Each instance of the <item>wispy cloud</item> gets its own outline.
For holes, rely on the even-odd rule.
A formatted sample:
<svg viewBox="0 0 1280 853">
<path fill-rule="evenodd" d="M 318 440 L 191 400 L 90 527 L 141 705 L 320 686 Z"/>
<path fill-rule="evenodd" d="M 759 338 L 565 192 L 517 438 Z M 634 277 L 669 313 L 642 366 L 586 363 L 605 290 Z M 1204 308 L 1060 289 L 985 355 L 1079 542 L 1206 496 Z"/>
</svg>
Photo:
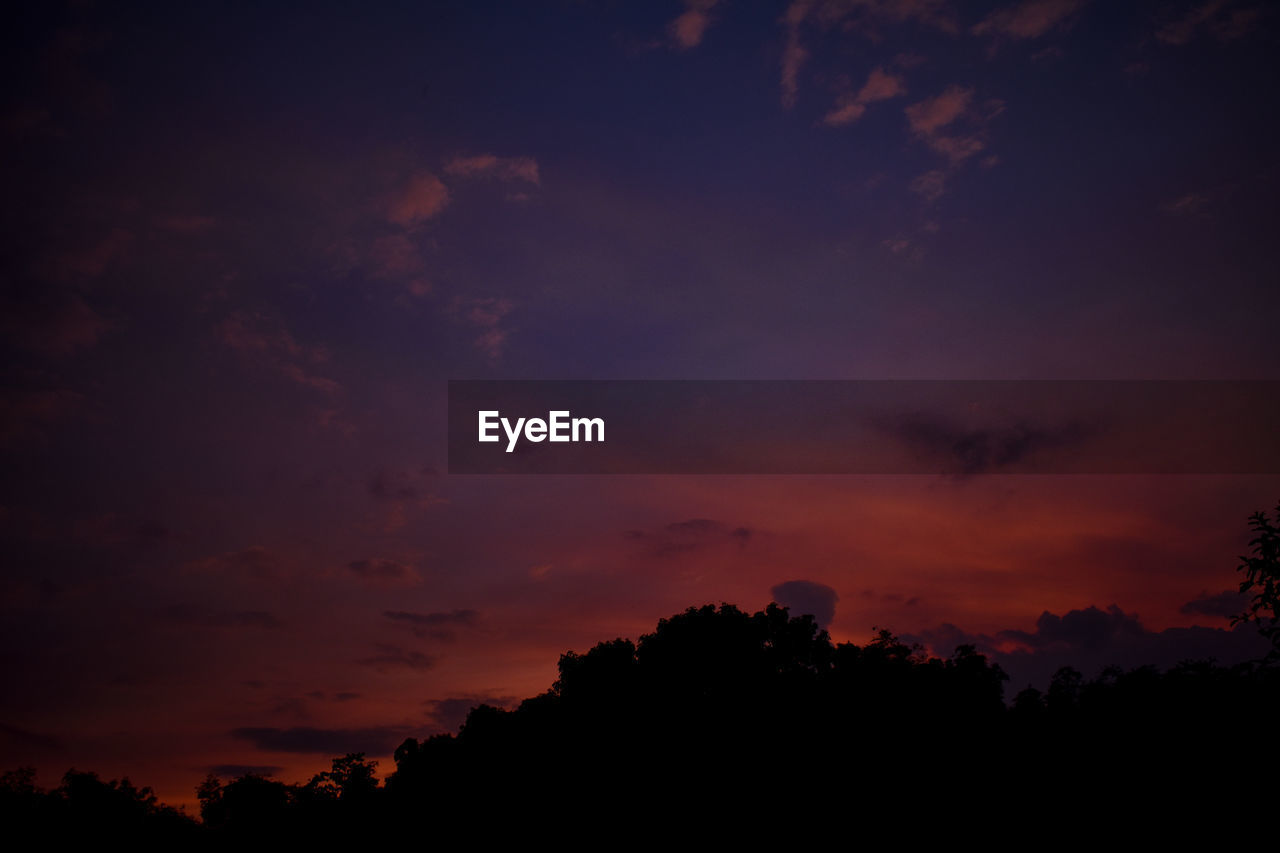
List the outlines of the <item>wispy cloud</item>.
<svg viewBox="0 0 1280 853">
<path fill-rule="evenodd" d="M 216 227 L 217 221 L 214 217 L 195 214 L 172 214 L 155 218 L 154 223 L 156 227 L 169 232 L 180 234 L 189 235 L 206 232 Z"/>
<path fill-rule="evenodd" d="M 809 55 L 801 41 L 801 26 L 810 12 L 813 5 L 812 0 L 792 0 L 782 17 L 786 33 L 786 39 L 781 58 L 781 85 L 783 106 L 789 109 L 794 106 L 798 92 L 798 83 L 800 70 Z"/>
<path fill-rule="evenodd" d="M 1194 214 L 1202 210 L 1209 201 L 1209 197 L 1202 193 L 1188 193 L 1163 206 L 1166 213 L 1181 216 Z"/>
<path fill-rule="evenodd" d="M 629 530 L 625 536 L 633 542 L 639 544 L 647 557 L 665 559 L 686 555 L 695 551 L 727 545 L 732 545 L 741 548 L 749 544 L 756 531 L 746 526 L 733 526 L 714 519 L 702 518 L 693 518 L 682 521 L 670 523 L 658 529 L 650 530 Z"/>
<path fill-rule="evenodd" d="M 672 21 L 668 27 L 668 34 L 672 45 L 681 50 L 687 50 L 697 46 L 701 43 L 706 31 L 714 20 L 710 12 L 718 5 L 718 0 L 684 0 L 685 11 Z"/>
<path fill-rule="evenodd" d="M 82 394 L 66 389 L 16 390 L 0 390 L 0 448 L 11 448 L 34 442 L 38 443 L 45 440 L 45 430 L 84 406 L 86 399 Z"/>
<path fill-rule="evenodd" d="M 445 165 L 445 173 L 450 176 L 467 178 L 472 177 L 494 177 L 504 180 L 518 180 L 540 186 L 541 180 L 539 166 L 536 160 L 530 157 L 501 157 L 491 154 L 480 154 L 453 158 Z"/>
<path fill-rule="evenodd" d="M 400 529 L 407 523 L 411 510 L 423 510 L 448 501 L 427 489 L 427 483 L 434 475 L 434 471 L 426 467 L 419 470 L 379 468 L 373 474 L 367 485 L 368 495 L 379 505 L 377 523 L 383 532 L 392 532 Z"/>
<path fill-rule="evenodd" d="M 297 384 L 328 393 L 340 391 L 342 387 L 333 380 L 314 372 L 314 366 L 328 361 L 328 353 L 323 347 L 302 345 L 288 330 L 274 324 L 261 314 L 255 313 L 237 312 L 225 318 L 215 331 L 224 345 L 251 361 L 264 365 Z"/>
<path fill-rule="evenodd" d="M 235 729 L 230 732 L 232 736 L 248 741 L 261 750 L 275 752 L 332 755 L 357 751 L 376 756 L 388 755 L 413 731 L 399 726 L 375 726 L 360 728 L 323 728 L 301 727 L 288 728 L 248 727 Z"/>
<path fill-rule="evenodd" d="M 966 112 L 972 100 L 973 89 L 952 85 L 938 95 L 908 106 L 905 111 L 912 131 L 925 138 L 933 138 L 944 128 L 953 123 Z"/>
<path fill-rule="evenodd" d="M 429 714 L 433 721 L 446 732 L 457 732 L 472 709 L 482 704 L 502 708 L 511 708 L 520 704 L 520 697 L 505 695 L 496 695 L 485 693 L 478 693 L 427 701 Z"/>
<path fill-rule="evenodd" d="M 911 133 L 931 150 L 947 160 L 947 169 L 932 169 L 916 177 L 911 184 L 911 190 L 932 202 L 944 193 L 948 178 L 963 162 L 986 149 L 986 124 L 1003 110 L 1003 102 L 994 99 L 981 103 L 976 102 L 973 88 L 952 85 L 939 94 L 906 107 L 905 113 Z M 990 165 L 995 165 L 999 159 L 990 159 Z"/>
<path fill-rule="evenodd" d="M 447 187 L 434 175 L 428 172 L 421 172 L 411 177 L 403 191 L 399 193 L 389 206 L 387 213 L 388 221 L 409 228 L 417 226 L 437 216 L 449 204 L 450 196 Z"/>
<path fill-rule="evenodd" d="M 514 303 L 509 299 L 497 297 L 456 299 L 453 304 L 453 313 L 458 320 L 474 327 L 478 330 L 478 336 L 473 340 L 474 345 L 492 361 L 498 361 L 504 352 L 508 336 L 508 332 L 503 325 L 505 319 L 514 308 Z"/>
<path fill-rule="evenodd" d="M 894 98 L 906 94 L 906 86 L 901 77 L 886 72 L 881 68 L 875 68 L 870 73 L 866 82 L 856 93 L 849 93 L 839 98 L 834 106 L 823 118 L 823 124 L 834 127 L 847 125 L 856 121 L 864 115 L 869 104 Z"/>
<path fill-rule="evenodd" d="M 216 610 L 201 604 L 184 603 L 171 606 L 164 611 L 164 617 L 175 623 L 193 627 L 218 628 L 258 628 L 273 629 L 281 627 L 282 623 L 274 614 L 265 611 L 251 610 Z"/>
<path fill-rule="evenodd" d="M 350 574 L 372 586 L 381 586 L 394 587 L 413 586 L 421 583 L 421 577 L 412 566 L 399 561 L 379 558 L 369 558 L 349 562 L 346 568 Z"/>
<path fill-rule="evenodd" d="M 837 29 L 878 39 L 883 26 L 904 24 L 909 22 L 951 33 L 959 31 L 953 10 L 945 0 L 792 0 L 780 20 L 786 33 L 781 58 L 781 89 L 783 106 L 787 108 L 794 106 L 798 94 L 800 70 L 811 54 L 804 44 L 804 29 L 810 25 L 824 30 Z M 858 111 L 846 105 L 846 114 L 852 114 Z M 859 116 L 854 115 L 842 123 L 854 120 Z"/>
<path fill-rule="evenodd" d="M 32 300 L 22 301 L 11 298 L 0 301 L 3 317 L 0 321 L 0 328 L 9 341 L 25 349 L 51 356 L 68 356 L 95 346 L 115 325 L 76 294 L 54 292 L 40 295 Z"/>
<path fill-rule="evenodd" d="M 1233 0 L 1209 0 L 1192 8 L 1181 17 L 1167 22 L 1157 29 L 1155 35 L 1158 40 L 1164 43 L 1178 46 L 1188 44 L 1202 34 L 1207 34 L 1220 41 L 1231 41 L 1245 36 L 1256 28 L 1263 15 L 1263 7 L 1242 4 Z"/>
<path fill-rule="evenodd" d="M 426 263 L 416 244 L 406 234 L 390 234 L 375 239 L 370 246 L 368 254 L 369 270 L 373 277 L 386 281 L 402 283 L 413 296 L 425 296 L 432 288 L 426 274 Z"/>
<path fill-rule="evenodd" d="M 208 574 L 247 577 L 260 580 L 279 578 L 286 572 L 285 560 L 277 553 L 262 546 L 256 545 L 237 551 L 229 552 L 193 561 L 184 566 L 188 570 Z"/>
<path fill-rule="evenodd" d="M 357 661 L 362 665 L 370 667 L 383 672 L 393 669 L 427 670 L 435 666 L 436 659 L 421 652 L 404 648 L 391 644 L 380 644 L 375 644 L 375 654 Z"/>
<path fill-rule="evenodd" d="M 1215 616 L 1227 619 L 1233 618 L 1245 612 L 1249 605 L 1251 600 L 1248 594 L 1242 593 L 1237 589 L 1232 589 L 1213 594 L 1203 591 L 1192 600 L 1181 606 L 1179 613 L 1186 615 L 1202 615 Z"/>
<path fill-rule="evenodd" d="M 383 616 L 395 623 L 408 626 L 417 637 L 424 639 L 431 639 L 443 641 L 452 641 L 456 636 L 456 629 L 461 628 L 474 627 L 479 621 L 479 612 L 472 609 L 456 609 L 451 611 L 422 613 L 406 611 L 384 611 Z"/>
<path fill-rule="evenodd" d="M 993 12 L 971 28 L 974 35 L 995 35 L 1018 39 L 1038 38 L 1066 22 L 1069 17 L 1084 5 L 1084 0 L 1028 0 Z"/>
</svg>

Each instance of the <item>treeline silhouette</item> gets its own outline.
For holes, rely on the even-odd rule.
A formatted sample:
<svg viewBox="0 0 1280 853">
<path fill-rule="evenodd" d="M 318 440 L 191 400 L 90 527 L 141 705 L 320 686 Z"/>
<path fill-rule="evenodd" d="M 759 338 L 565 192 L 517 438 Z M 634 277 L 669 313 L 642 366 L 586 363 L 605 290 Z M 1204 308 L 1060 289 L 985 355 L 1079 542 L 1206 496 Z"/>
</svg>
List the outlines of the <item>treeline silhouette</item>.
<svg viewBox="0 0 1280 853">
<path fill-rule="evenodd" d="M 1280 708 L 1280 667 L 1259 663 L 1229 667 L 1191 661 L 1170 669 L 1107 670 L 1090 680 L 1071 668 L 1060 669 L 1044 692 L 1027 688 L 1005 703 L 1005 672 L 968 645 L 945 659 L 927 656 L 882 630 L 868 644 L 833 643 L 812 619 L 773 604 L 752 614 L 730 605 L 689 608 L 638 639 L 602 642 L 584 654 L 564 653 L 553 688 L 508 710 L 481 704 L 470 712 L 458 733 L 406 740 L 394 753 L 395 768 L 380 785 L 375 762 L 358 753 L 333 760 L 332 769 L 300 785 L 248 774 L 225 784 L 211 775 L 200 787 L 201 824 L 156 802 L 150 791 L 72 771 L 49 792 L 34 786 L 29 770 L 7 773 L 0 792 L 0 820 L 41 829 L 44 839 L 90 827 L 201 845 L 265 837 L 332 838 L 377 827 L 412 832 L 591 831 L 631 837 L 682 831 L 749 833 L 759 821 L 794 823 L 799 831 L 836 829 L 852 820 L 893 820 L 905 828 L 945 815 L 1029 826 L 1112 810 L 1111 819 L 1142 814 L 1139 807 L 1205 816 L 1231 814 L 1242 796 L 1234 784 L 1263 755 L 1269 762 Z M 1275 773 L 1249 783 L 1249 796 L 1275 802 Z"/>
</svg>

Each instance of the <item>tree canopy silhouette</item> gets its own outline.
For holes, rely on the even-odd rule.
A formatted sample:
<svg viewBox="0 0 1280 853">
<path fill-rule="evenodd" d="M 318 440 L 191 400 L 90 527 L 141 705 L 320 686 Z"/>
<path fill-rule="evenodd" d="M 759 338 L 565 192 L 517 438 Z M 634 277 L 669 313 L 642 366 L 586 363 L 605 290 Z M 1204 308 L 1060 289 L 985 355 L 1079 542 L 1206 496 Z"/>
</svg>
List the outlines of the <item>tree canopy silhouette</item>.
<svg viewBox="0 0 1280 853">
<path fill-rule="evenodd" d="M 1276 510 L 1276 522 L 1272 522 L 1263 511 L 1250 516 L 1250 529 L 1257 535 L 1250 541 L 1251 553 L 1241 557 L 1238 570 L 1245 575 L 1240 584 L 1240 592 L 1251 596 L 1250 602 L 1244 611 L 1233 619 L 1233 624 L 1252 621 L 1258 624 L 1260 633 L 1272 643 L 1271 659 L 1280 658 L 1280 502 Z"/>
<path fill-rule="evenodd" d="M 394 752 L 395 770 L 379 786 L 375 762 L 358 753 L 347 754 L 303 785 L 247 774 L 227 783 L 211 775 L 198 789 L 203 826 L 157 803 L 148 790 L 72 771 L 55 791 L 40 791 L 28 771 L 6 774 L 0 787 L 0 820 L 65 835 L 67 826 L 115 828 L 148 838 L 161 834 L 191 850 L 193 833 L 213 845 L 271 838 L 323 842 L 367 838 L 370 829 L 492 834 L 504 827 L 524 837 L 540 832 L 603 841 L 688 831 L 749 834 L 760 820 L 802 821 L 805 829 L 837 830 L 855 819 L 915 830 L 924 810 L 938 826 L 967 827 L 998 803 L 1005 821 L 1037 832 L 1068 810 L 1142 800 L 1211 815 L 1228 816 L 1237 791 L 1219 783 L 1224 765 L 1224 734 L 1238 730 L 1241 720 L 1272 720 L 1280 713 L 1280 668 L 1259 663 L 1228 668 L 1191 661 L 1169 670 L 1108 668 L 1092 679 L 1069 667 L 1056 672 L 1046 691 L 1025 689 L 1006 707 L 1003 670 L 969 645 L 942 659 L 879 629 L 867 644 L 834 643 L 810 616 L 794 616 L 774 603 L 755 614 L 724 604 L 694 607 L 664 620 L 636 641 L 619 638 L 560 656 L 559 676 L 549 690 L 508 709 L 483 704 L 473 708 L 457 733 L 404 741 Z M 1264 775 L 1249 791 L 1258 803 L 1277 795 L 1277 780 Z"/>
</svg>

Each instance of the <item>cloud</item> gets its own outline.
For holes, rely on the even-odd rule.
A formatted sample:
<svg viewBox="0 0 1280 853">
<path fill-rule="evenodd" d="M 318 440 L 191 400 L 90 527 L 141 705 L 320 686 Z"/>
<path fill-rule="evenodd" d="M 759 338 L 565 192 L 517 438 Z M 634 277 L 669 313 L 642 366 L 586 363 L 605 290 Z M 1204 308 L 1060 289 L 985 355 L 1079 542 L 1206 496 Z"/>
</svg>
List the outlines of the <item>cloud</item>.
<svg viewBox="0 0 1280 853">
<path fill-rule="evenodd" d="M 650 531 L 632 530 L 626 533 L 627 538 L 642 545 L 647 555 L 654 558 L 670 558 L 706 548 L 729 544 L 745 548 L 754 534 L 753 529 L 743 526 L 733 527 L 717 520 L 704 518 L 694 518 L 683 521 L 670 523 L 659 529 Z"/>
<path fill-rule="evenodd" d="M 246 776 L 254 776 L 269 777 L 277 775 L 283 771 L 283 767 L 271 765 L 222 764 L 208 766 L 206 771 L 224 779 L 234 779 Z"/>
<path fill-rule="evenodd" d="M 1155 34 L 1157 40 L 1170 45 L 1181 46 L 1189 43 L 1202 33 L 1207 32 L 1220 42 L 1231 41 L 1245 36 L 1254 31 L 1262 17 L 1263 12 L 1261 6 L 1245 6 L 1233 0 L 1209 0 L 1192 8 L 1182 17 L 1168 22 L 1158 28 Z"/>
<path fill-rule="evenodd" d="M 379 519 L 380 525 L 385 533 L 400 529 L 407 523 L 409 511 L 413 509 L 425 509 L 441 503 L 446 503 L 445 499 L 430 493 L 422 483 L 436 474 L 433 470 L 426 468 L 415 471 L 395 470 L 380 467 L 372 476 L 368 485 L 368 494 L 377 502 L 387 506 L 385 516 Z"/>
<path fill-rule="evenodd" d="M 955 15 L 947 0 L 820 0 L 812 4 L 812 17 L 825 26 L 841 25 L 845 29 L 860 31 L 869 35 L 878 35 L 877 28 L 882 25 L 899 25 L 907 23 L 916 23 L 951 33 L 958 31 Z"/>
<path fill-rule="evenodd" d="M 86 248 L 66 253 L 54 259 L 52 272 L 57 279 L 94 279 L 103 275 L 112 265 L 117 263 L 125 257 L 134 240 L 134 234 L 118 226 Z"/>
<path fill-rule="evenodd" d="M 800 69 L 809 56 L 808 52 L 801 43 L 800 27 L 813 5 L 812 0 L 793 0 L 785 11 L 783 19 L 786 30 L 786 39 L 781 58 L 781 78 L 780 82 L 783 106 L 788 109 L 794 106 L 798 91 L 798 79 Z"/>
<path fill-rule="evenodd" d="M 968 108 L 973 96 L 973 89 L 952 85 L 938 95 L 908 106 L 905 111 L 911 130 L 924 137 L 930 137 L 962 116 Z"/>
<path fill-rule="evenodd" d="M 1216 616 L 1229 619 L 1243 613 L 1248 606 L 1251 600 L 1250 596 L 1237 590 L 1227 590 L 1214 594 L 1203 591 L 1194 599 L 1186 603 L 1180 608 L 1179 613 L 1186 615 L 1199 615 Z"/>
<path fill-rule="evenodd" d="M 986 127 L 990 120 L 1002 112 L 1005 106 L 1001 100 L 991 99 L 979 104 L 975 103 L 973 89 L 952 84 L 939 94 L 905 107 L 905 113 L 912 136 L 948 161 L 945 168 L 931 169 L 915 177 L 909 184 L 909 189 L 932 204 L 945 193 L 948 181 L 963 163 L 986 149 Z M 984 167 L 992 167 L 999 163 L 999 157 L 989 156 L 982 161 Z"/>
<path fill-rule="evenodd" d="M 210 216 L 187 214 L 174 214 L 155 218 L 154 223 L 160 229 L 180 234 L 195 234 L 205 232 L 213 228 L 217 222 L 215 218 Z"/>
<path fill-rule="evenodd" d="M 825 629 L 832 623 L 839 597 L 835 589 L 824 584 L 806 580 L 792 580 L 775 585 L 771 590 L 774 601 L 788 609 L 791 615 L 811 615 L 820 627 Z"/>
<path fill-rule="evenodd" d="M 900 77 L 886 72 L 881 68 L 876 68 L 871 71 L 866 82 L 860 90 L 857 97 L 858 101 L 862 103 L 870 103 L 899 96 L 906 93 L 905 85 Z"/>
<path fill-rule="evenodd" d="M 0 448 L 13 448 L 32 443 L 39 443 L 45 440 L 47 428 L 57 423 L 83 407 L 85 399 L 80 393 L 64 389 L 24 390 L 0 390 Z"/>
<path fill-rule="evenodd" d="M 18 746 L 26 748 L 34 747 L 45 750 L 61 750 L 64 746 L 62 739 L 54 735 L 29 730 L 5 723 L 0 723 L 0 743 L 7 742 L 11 747 Z"/>
<path fill-rule="evenodd" d="M 482 298 L 459 298 L 454 300 L 451 310 L 455 318 L 476 328 L 480 332 L 472 343 L 493 362 L 499 360 L 504 352 L 509 332 L 501 324 L 514 308 L 514 303 L 509 299 L 497 297 L 484 297 Z"/>
<path fill-rule="evenodd" d="M 393 234 L 376 238 L 368 249 L 368 265 L 372 276 L 378 279 L 402 283 L 414 296 L 422 296 L 430 292 L 431 286 L 426 274 L 426 263 L 414 242 L 403 234 Z"/>
<path fill-rule="evenodd" d="M 942 655 L 965 643 L 989 656 L 1011 674 L 1011 685 L 1046 684 L 1053 671 L 1069 665 L 1090 676 L 1110 664 L 1128 668 L 1151 664 L 1165 669 L 1185 660 L 1213 659 L 1225 665 L 1262 658 L 1271 646 L 1252 626 L 1241 625 L 1232 630 L 1194 626 L 1151 631 L 1143 626 L 1138 617 L 1113 604 L 1103 610 L 1095 606 L 1070 611 L 1060 616 L 1045 610 L 1032 631 L 1009 629 L 990 634 L 972 634 L 948 623 L 915 635 L 904 635 L 904 641 L 923 643 Z"/>
<path fill-rule="evenodd" d="M 677 534 L 686 534 L 699 537 L 717 535 L 723 533 L 728 527 L 723 523 L 712 519 L 697 518 L 684 521 L 671 523 L 665 526 L 666 531 Z M 739 529 L 749 536 L 749 531 L 745 531 L 744 527 Z"/>
<path fill-rule="evenodd" d="M 111 37 L 108 33 L 87 28 L 68 20 L 46 41 L 34 27 L 27 34 L 31 40 L 23 47 L 33 49 L 39 58 L 36 62 L 24 63 L 24 74 L 13 95 L 27 101 L 18 108 L 37 120 L 15 130 L 39 131 L 51 136 L 66 137 L 73 118 L 101 118 L 111 112 L 113 99 L 112 88 L 91 71 Z"/>
<path fill-rule="evenodd" d="M 861 594 L 863 598 L 880 602 L 881 604 L 905 607 L 915 607 L 921 604 L 923 599 L 919 596 L 908 596 L 902 593 L 892 592 L 877 593 L 875 589 L 864 589 Z"/>
<path fill-rule="evenodd" d="M 999 35 L 1017 39 L 1038 38 L 1061 24 L 1072 14 L 1084 5 L 1084 0 L 1028 0 L 993 12 L 971 29 L 974 35 Z"/>
<path fill-rule="evenodd" d="M 369 238 L 343 237 L 335 240 L 324 249 L 336 275 L 346 277 L 355 274 L 362 274 L 371 280 L 386 282 L 400 286 L 412 296 L 423 297 L 432 290 L 432 284 L 427 274 L 427 261 L 419 241 L 412 232 L 397 231 Z"/>
<path fill-rule="evenodd" d="M 390 669 L 403 668 L 415 670 L 426 670 L 435 666 L 436 659 L 420 652 L 406 649 L 395 645 L 379 643 L 375 644 L 376 654 L 359 660 L 359 664 L 383 671 Z"/>
<path fill-rule="evenodd" d="M 974 104 L 974 91 L 970 88 L 952 85 L 937 95 L 904 108 L 909 128 L 914 136 L 925 143 L 931 150 L 947 159 L 949 168 L 953 170 L 964 161 L 986 149 L 985 130 L 987 122 L 1003 111 L 1003 102 L 992 99 L 980 105 Z M 944 192 L 947 173 L 934 170 L 919 177 L 913 183 L 911 189 L 932 202 Z"/>
<path fill-rule="evenodd" d="M 961 427 L 943 419 L 920 414 L 914 414 L 878 423 L 879 428 L 916 449 L 941 458 L 953 473 L 965 476 L 1015 467 L 1040 450 L 1060 447 L 1080 441 L 1086 434 L 1086 429 L 1078 426 L 1047 427 L 1021 422 L 1009 425 L 974 428 Z"/>
<path fill-rule="evenodd" d="M 823 124 L 833 127 L 843 126 L 855 122 L 865 114 L 866 105 L 858 102 L 853 98 L 837 99 L 837 103 L 822 119 Z"/>
<path fill-rule="evenodd" d="M 431 700 L 427 703 L 430 717 L 445 732 L 456 733 L 463 723 L 471 710 L 482 704 L 509 709 L 519 704 L 519 697 L 509 696 L 496 696 L 489 694 L 469 694 L 464 696 L 451 697 L 437 700 Z"/>
<path fill-rule="evenodd" d="M 388 755 L 408 737 L 413 734 L 413 730 L 397 726 L 373 726 L 375 727 L 330 729 L 306 727 L 277 728 L 269 727 L 247 727 L 234 729 L 229 733 L 234 737 L 248 741 L 261 750 L 275 752 L 335 755 L 359 752 L 374 756 Z"/>
<path fill-rule="evenodd" d="M 934 169 L 916 176 L 909 185 L 910 190 L 920 195 L 931 203 L 945 193 L 947 173 L 939 169 Z"/>
<path fill-rule="evenodd" d="M 421 577 L 412 566 L 394 560 L 375 558 L 351 561 L 347 566 L 348 572 L 375 586 L 412 586 L 421 582 Z"/>
<path fill-rule="evenodd" d="M 828 126 L 841 126 L 849 124 L 862 117 L 869 104 L 903 95 L 907 92 L 904 82 L 900 77 L 887 73 L 881 68 L 872 69 L 866 82 L 856 94 L 850 94 L 838 99 L 835 106 L 823 117 L 823 123 Z"/>
<path fill-rule="evenodd" d="M 282 627 L 280 620 L 272 614 L 264 611 L 226 611 L 214 610 L 203 605 L 191 603 L 183 603 L 170 606 L 164 612 L 164 616 L 169 620 L 176 623 L 190 626 L 216 628 L 260 628 L 273 629 Z"/>
<path fill-rule="evenodd" d="M 409 228 L 417 226 L 438 215 L 448 205 L 450 198 L 448 190 L 438 178 L 429 172 L 420 172 L 412 177 L 404 190 L 391 204 L 387 212 L 388 221 Z"/>
<path fill-rule="evenodd" d="M 1189 193 L 1171 202 L 1164 206 L 1164 212 L 1178 216 L 1185 216 L 1199 213 L 1210 200 L 1207 195 L 1200 193 Z"/>
<path fill-rule="evenodd" d="M 958 163 L 984 150 L 985 142 L 977 136 L 956 136 L 936 135 L 928 138 L 928 143 L 933 150 L 945 157 L 953 163 Z"/>
<path fill-rule="evenodd" d="M 51 317 L 35 347 L 54 354 L 64 355 L 93 347 L 114 324 L 105 319 L 80 298 L 72 295 L 63 305 L 60 310 Z"/>
<path fill-rule="evenodd" d="M 1002 640 L 1010 640 L 1031 650 L 1060 649 L 1075 651 L 1093 650 L 1141 636 L 1145 631 L 1135 614 L 1127 614 L 1113 603 L 1104 611 L 1094 606 L 1081 610 L 1073 610 L 1060 617 L 1046 610 L 1038 617 L 1035 631 L 1005 630 L 996 635 Z"/>
<path fill-rule="evenodd" d="M 478 623 L 480 615 L 478 611 L 470 609 L 457 609 L 447 612 L 420 613 L 405 611 L 384 611 L 383 616 L 397 623 L 407 625 L 411 628 L 414 635 L 420 638 L 450 641 L 456 638 L 455 628 L 462 627 L 466 628 L 473 627 Z"/>
<path fill-rule="evenodd" d="M 879 29 L 885 25 L 900 25 L 911 22 L 953 33 L 958 30 L 954 15 L 945 0 L 792 0 L 780 19 L 786 34 L 780 62 L 782 103 L 788 109 L 794 106 L 798 94 L 800 69 L 811 56 L 803 43 L 802 30 L 808 23 L 820 28 L 862 33 L 873 38 L 879 38 Z M 846 123 L 857 119 L 861 113 L 854 103 L 839 104 L 834 111 L 838 123 Z"/>
<path fill-rule="evenodd" d="M 262 546 L 254 546 L 244 549 L 189 562 L 186 567 L 194 571 L 215 574 L 230 574 L 250 577 L 256 579 L 271 579 L 280 577 L 284 572 L 284 562 L 280 556 Z"/>
<path fill-rule="evenodd" d="M 710 13 L 717 4 L 719 0 L 684 0 L 685 11 L 671 22 L 668 27 L 668 33 L 672 44 L 679 49 L 688 50 L 700 44 L 713 19 Z"/>
<path fill-rule="evenodd" d="M 518 180 L 540 186 L 540 173 L 538 163 L 532 157 L 515 157 L 505 158 L 490 154 L 479 154 L 470 156 L 453 158 L 445 167 L 446 174 L 459 177 L 476 177 L 483 176 L 494 177 L 504 180 Z"/>
<path fill-rule="evenodd" d="M 373 473 L 368 484 L 368 493 L 377 500 L 408 501 L 416 500 L 422 496 L 422 491 L 415 483 L 416 475 L 410 472 L 396 471 L 380 468 Z"/>
<path fill-rule="evenodd" d="M 121 547 L 145 549 L 171 539 L 172 531 L 156 520 L 125 516 L 115 513 L 105 513 L 77 521 L 74 526 L 73 534 L 76 539 L 98 547 Z"/>
<path fill-rule="evenodd" d="M 46 355 L 64 357 L 94 347 L 116 324 L 106 319 L 89 305 L 79 295 L 44 291 L 32 300 L 6 298 L 0 308 L 0 325 L 9 341 L 22 348 Z"/>
<path fill-rule="evenodd" d="M 327 393 L 340 392 L 341 386 L 336 382 L 312 371 L 315 365 L 327 362 L 329 353 L 322 347 L 301 345 L 289 331 L 272 323 L 261 314 L 237 312 L 232 314 L 216 327 L 215 332 L 224 345 L 252 361 L 265 366 L 282 376 L 300 385 Z"/>
<path fill-rule="evenodd" d="M 308 693 L 306 697 L 320 701 L 331 700 L 337 702 L 342 702 L 351 701 L 362 698 L 362 694 L 355 692 L 338 692 L 330 695 L 321 690 L 316 690 Z"/>
</svg>

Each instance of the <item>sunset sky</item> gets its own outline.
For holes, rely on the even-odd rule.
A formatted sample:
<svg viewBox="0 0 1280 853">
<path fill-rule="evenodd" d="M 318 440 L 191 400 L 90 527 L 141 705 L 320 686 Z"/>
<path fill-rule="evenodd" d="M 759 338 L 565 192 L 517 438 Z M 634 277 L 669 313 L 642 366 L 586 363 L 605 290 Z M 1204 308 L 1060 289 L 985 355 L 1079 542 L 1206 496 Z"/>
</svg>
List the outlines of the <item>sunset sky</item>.
<svg viewBox="0 0 1280 853">
<path fill-rule="evenodd" d="M 880 626 L 942 655 L 973 642 L 1013 674 L 1006 697 L 1069 662 L 1085 670 L 1212 656 L 1232 663 L 1259 652 L 1254 632 L 1229 628 L 1250 513 L 1277 506 L 1280 476 L 449 476 L 445 451 L 448 379 L 1277 379 L 1280 19 L 1253 0 L 1154 2 L 868 0 L 527 3 L 27 4 L 8 12 L 3 39 L 0 467 L 0 771 L 33 764 L 47 787 L 73 766 L 152 785 L 166 802 L 190 804 L 204 774 L 256 771 L 302 781 L 340 754 L 363 750 L 383 763 L 402 739 L 453 730 L 473 703 L 510 705 L 550 688 L 560 653 L 639 634 L 687 606 L 726 601 L 754 611 L 774 599 L 819 613 L 836 641 L 866 642 Z"/>
</svg>

